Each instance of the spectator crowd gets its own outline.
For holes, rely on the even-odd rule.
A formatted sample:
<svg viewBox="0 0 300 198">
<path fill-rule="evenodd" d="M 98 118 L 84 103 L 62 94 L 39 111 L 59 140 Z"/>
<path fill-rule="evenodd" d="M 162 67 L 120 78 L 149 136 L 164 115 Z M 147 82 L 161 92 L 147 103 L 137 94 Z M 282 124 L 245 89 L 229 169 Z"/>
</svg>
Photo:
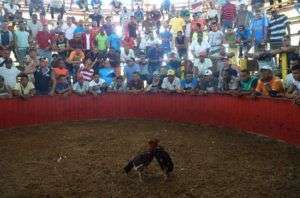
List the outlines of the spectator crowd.
<svg viewBox="0 0 300 198">
<path fill-rule="evenodd" d="M 154 7 L 146 11 L 138 5 L 131 9 L 126 8 L 121 1 L 114 0 L 111 2 L 112 10 L 111 15 L 104 15 L 101 1 L 93 0 L 91 7 L 86 0 L 76 2 L 79 8 L 86 11 L 91 10 L 87 19 L 81 20 L 66 15 L 66 6 L 63 0 L 50 0 L 49 5 L 45 5 L 43 0 L 28 0 L 24 3 L 29 6 L 30 19 L 25 19 L 20 7 L 15 0 L 5 0 L 0 13 L 0 98 L 20 97 L 25 99 L 37 95 L 62 95 L 67 96 L 71 94 L 84 95 L 91 94 L 96 96 L 108 92 L 167 92 L 200 94 L 215 93 L 222 93 L 236 96 L 247 95 L 254 97 L 264 96 L 269 97 L 283 97 L 292 99 L 300 105 L 300 77 L 299 46 L 291 46 L 290 27 L 288 17 L 281 13 L 279 7 L 273 7 L 269 10 L 265 9 L 263 1 L 253 1 L 248 5 L 242 1 L 232 2 L 228 0 L 224 1 L 204 0 L 196 12 L 185 8 L 179 10 L 168 0 L 164 0 L 160 9 Z M 119 21 L 115 21 L 115 17 L 119 17 Z M 51 17 L 47 18 L 48 11 Z"/>
</svg>

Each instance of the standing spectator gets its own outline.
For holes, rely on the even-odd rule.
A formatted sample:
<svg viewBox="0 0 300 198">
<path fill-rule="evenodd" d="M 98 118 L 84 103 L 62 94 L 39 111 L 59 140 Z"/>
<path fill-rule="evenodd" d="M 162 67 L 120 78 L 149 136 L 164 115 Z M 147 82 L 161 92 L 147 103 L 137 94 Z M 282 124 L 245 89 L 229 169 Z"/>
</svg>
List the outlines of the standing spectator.
<svg viewBox="0 0 300 198">
<path fill-rule="evenodd" d="M 142 23 L 142 29 L 144 30 L 145 34 L 146 34 L 153 31 L 153 28 L 154 24 L 152 20 L 151 19 L 149 14 L 146 15 L 146 21 L 145 19 Z"/>
<path fill-rule="evenodd" d="M 131 16 L 127 26 L 129 38 L 130 37 L 134 39 L 138 38 L 137 37 L 137 35 L 138 25 L 134 16 Z"/>
<path fill-rule="evenodd" d="M 172 70 L 175 71 L 176 74 L 179 75 L 180 71 L 181 62 L 176 53 L 175 52 L 171 52 L 168 56 L 168 59 L 166 65 L 167 68 Z"/>
<path fill-rule="evenodd" d="M 164 54 L 167 54 L 171 52 L 171 48 L 173 37 L 173 36 L 169 29 L 168 24 L 165 24 L 164 27 L 164 31 L 160 33 L 160 37 L 162 41 L 161 46 L 162 49 Z"/>
<path fill-rule="evenodd" d="M 206 52 L 203 51 L 199 53 L 199 58 L 196 58 L 194 62 L 194 75 L 196 76 L 200 75 L 198 76 L 204 75 L 205 71 L 207 71 L 207 70 L 212 68 L 212 63 L 211 59 L 208 58 Z"/>
<path fill-rule="evenodd" d="M 63 32 L 60 32 L 58 35 L 58 36 L 55 42 L 54 42 L 52 47 L 53 51 L 56 51 L 60 57 L 65 59 L 67 56 L 69 49 L 69 43 L 67 39 L 66 40 L 65 36 Z"/>
<path fill-rule="evenodd" d="M 65 66 L 65 64 L 64 59 L 58 58 L 60 59 L 57 59 L 54 63 L 52 71 L 52 75 L 56 81 L 57 80 L 60 76 L 68 78 L 69 77 L 69 73 Z"/>
<path fill-rule="evenodd" d="M 224 35 L 223 35 L 222 31 L 218 30 L 218 28 L 217 23 L 212 23 L 212 27 L 211 25 L 212 31 L 209 32 L 208 37 L 208 42 L 210 46 L 210 55 L 212 55 L 219 54 L 221 50 L 221 47 L 223 43 L 224 39 Z"/>
<path fill-rule="evenodd" d="M 154 44 L 156 45 L 149 45 L 151 46 L 147 47 L 146 54 L 146 58 L 147 58 L 149 63 L 148 66 L 148 67 L 150 74 L 153 74 L 154 71 L 159 71 L 160 68 L 162 63 L 163 54 L 160 49 L 158 44 Z"/>
<path fill-rule="evenodd" d="M 186 55 L 187 57 L 187 42 L 185 37 L 182 32 L 183 31 L 179 31 L 177 34 L 177 35 L 175 39 L 175 44 L 177 51 L 178 54 L 181 59 L 185 57 Z"/>
<path fill-rule="evenodd" d="M 250 25 L 254 17 L 252 13 L 253 12 L 248 11 L 247 7 L 244 3 L 242 4 L 241 4 L 239 9 L 237 13 L 235 25 L 236 28 L 237 26 L 237 28 L 242 26 L 246 28 L 248 28 Z"/>
<path fill-rule="evenodd" d="M 7 88 L 12 89 L 15 87 L 17 81 L 17 77 L 20 73 L 20 72 L 17 68 L 13 66 L 13 62 L 11 58 L 7 58 L 4 62 L 3 66 L 1 67 L 0 68 L 0 75 L 4 77 L 4 82 Z"/>
<path fill-rule="evenodd" d="M 83 20 L 79 20 L 75 29 L 74 30 L 73 34 L 75 35 L 78 34 L 83 34 L 85 31 L 84 25 L 84 21 Z"/>
<path fill-rule="evenodd" d="M 142 9 L 141 10 L 140 6 L 138 6 L 136 11 L 134 12 L 134 16 L 136 19 L 138 24 L 141 24 L 143 22 L 144 18 L 144 13 Z"/>
<path fill-rule="evenodd" d="M 206 24 L 206 23 L 205 19 L 201 18 L 200 18 L 198 14 L 194 14 L 193 16 L 193 20 L 191 22 L 191 29 L 192 33 L 196 32 L 197 31 L 203 32 L 205 28 Z"/>
<path fill-rule="evenodd" d="M 54 13 L 59 13 L 59 15 L 62 19 L 65 12 L 65 4 L 64 0 L 50 0 L 49 6 L 50 8 L 51 18 L 54 19 Z"/>
<path fill-rule="evenodd" d="M 112 49 L 117 52 L 120 53 L 121 43 L 121 38 L 114 32 L 112 32 L 111 35 L 109 35 L 107 40 L 109 48 L 108 46 L 108 48 Z"/>
<path fill-rule="evenodd" d="M 265 44 L 267 40 L 267 36 L 268 20 L 260 11 L 258 11 L 255 13 L 255 17 L 250 26 L 250 31 L 252 32 L 252 36 L 251 37 L 253 41 L 255 49 L 255 51 L 261 51 L 262 49 L 262 45 L 266 45 Z"/>
<path fill-rule="evenodd" d="M 65 33 L 65 37 L 69 40 L 73 39 L 74 33 L 75 28 L 76 30 L 76 25 L 72 23 L 72 19 L 73 18 L 69 17 L 67 19 L 67 25 L 66 23 L 63 27 L 63 32 Z"/>
<path fill-rule="evenodd" d="M 5 80 L 4 77 L 0 75 L 0 99 L 12 98 L 10 97 L 12 97 L 11 90 L 5 85 L 4 80 Z"/>
<path fill-rule="evenodd" d="M 239 26 L 237 31 L 236 34 L 236 42 L 238 43 L 239 47 L 239 57 L 243 57 L 244 54 L 248 54 L 248 52 L 251 48 L 251 35 L 249 29 L 243 26 Z"/>
<path fill-rule="evenodd" d="M 138 72 L 134 72 L 132 76 L 132 79 L 128 81 L 127 87 L 129 92 L 133 92 L 135 93 L 143 91 L 144 87 L 144 85 L 143 80 L 140 78 L 140 74 Z"/>
<path fill-rule="evenodd" d="M 100 78 L 99 74 L 94 74 L 93 79 L 90 83 L 89 81 L 89 92 L 91 93 L 95 96 L 99 95 L 99 94 L 103 93 L 103 91 L 106 87 L 105 80 L 101 78 Z"/>
<path fill-rule="evenodd" d="M 89 19 L 90 17 L 93 23 L 94 20 L 99 28 L 101 22 L 103 18 L 104 17 L 100 14 L 99 9 L 100 8 L 94 8 L 93 13 L 89 15 Z"/>
<path fill-rule="evenodd" d="M 156 28 L 156 34 L 159 35 L 161 24 L 160 19 L 161 21 L 161 14 L 160 10 L 156 9 L 156 7 L 154 4 L 152 11 L 150 13 L 151 20 L 152 20 Z"/>
<path fill-rule="evenodd" d="M 34 14 L 33 13 L 32 18 L 31 20 L 27 22 L 27 28 L 32 38 L 35 39 L 38 32 L 41 31 L 42 31 L 43 28 L 41 23 L 38 20 L 38 18 L 36 14 Z"/>
<path fill-rule="evenodd" d="M 290 31 L 288 23 L 288 17 L 283 14 L 279 14 L 277 10 L 275 8 L 272 12 L 272 16 L 269 25 L 270 39 L 269 37 L 270 42 L 270 46 L 272 50 L 277 49 L 283 46 L 283 41 L 284 37 L 286 34 L 286 30 L 288 30 L 288 34 L 290 34 Z"/>
<path fill-rule="evenodd" d="M 249 71 L 246 68 L 245 70 L 241 70 L 240 74 L 239 91 L 243 94 L 249 94 L 253 93 L 256 87 L 258 79 L 254 76 L 251 76 Z"/>
<path fill-rule="evenodd" d="M 203 32 L 200 31 L 197 31 L 196 34 L 195 40 L 194 38 L 193 40 L 190 47 L 192 53 L 195 59 L 196 58 L 199 56 L 200 52 L 208 52 L 208 51 L 210 47 L 209 43 L 203 38 Z M 200 27 L 198 25 L 198 30 L 199 30 Z"/>
<path fill-rule="evenodd" d="M 180 16 L 178 12 L 176 15 L 176 17 L 172 18 L 169 23 L 169 26 L 170 24 L 172 34 L 174 35 L 178 34 L 179 31 L 183 32 L 184 29 L 183 29 L 185 25 L 185 22 L 183 18 L 181 17 Z"/>
<path fill-rule="evenodd" d="M 170 92 L 180 92 L 181 88 L 180 78 L 179 80 L 179 78 L 175 76 L 175 71 L 171 70 L 168 70 L 167 75 L 168 76 L 164 78 L 161 86 L 163 90 L 163 91 Z"/>
<path fill-rule="evenodd" d="M 279 78 L 274 76 L 271 67 L 266 66 L 260 69 L 261 77 L 258 82 L 257 86 L 255 90 L 256 93 L 255 94 L 259 96 L 259 95 L 275 97 L 279 97 L 283 95 L 284 91 L 283 85 L 280 79 Z"/>
<path fill-rule="evenodd" d="M 11 51 L 11 50 L 13 46 L 13 34 L 8 28 L 8 24 L 5 22 L 3 22 L 1 26 L 2 28 L 0 30 L 0 50 L 7 50 Z"/>
<path fill-rule="evenodd" d="M 100 53 L 102 54 L 106 54 L 108 47 L 108 38 L 105 34 L 103 30 L 100 30 L 100 32 L 96 37 L 96 46 Z"/>
<path fill-rule="evenodd" d="M 127 63 L 124 68 L 124 76 L 126 77 L 127 81 L 127 82 L 131 81 L 132 78 L 134 73 L 137 72 L 139 73 L 140 72 L 140 68 L 138 64 L 136 64 L 135 59 L 131 58 L 133 59 L 129 59 L 128 58 Z"/>
<path fill-rule="evenodd" d="M 14 20 L 19 9 L 19 7 L 15 4 L 15 0 L 10 0 L 10 2 L 4 3 L 3 7 L 4 9 L 4 17 L 10 19 L 8 20 L 12 21 Z"/>
<path fill-rule="evenodd" d="M 84 33 L 82 33 L 81 38 L 82 36 L 82 40 L 84 52 L 85 54 L 89 54 L 93 48 L 92 49 L 92 44 L 94 44 L 95 39 L 94 41 L 91 37 L 89 26 L 88 24 L 85 24 L 84 29 Z"/>
<path fill-rule="evenodd" d="M 23 99 L 27 99 L 35 95 L 35 88 L 32 82 L 30 82 L 27 75 L 25 74 L 21 74 L 19 75 L 20 79 L 20 83 L 19 81 L 15 86 L 13 90 L 13 94 L 18 97 L 21 97 Z"/>
<path fill-rule="evenodd" d="M 40 59 L 40 63 L 38 68 L 37 69 L 34 73 L 35 84 L 35 88 L 37 93 L 37 95 L 48 95 L 48 94 L 52 95 L 55 94 L 51 91 L 54 91 L 54 84 L 52 76 L 52 70 L 47 66 L 48 64 L 46 59 Z"/>
<path fill-rule="evenodd" d="M 18 61 L 19 62 L 21 67 L 24 67 L 24 61 L 29 47 L 29 43 L 30 39 L 31 39 L 29 34 L 25 29 L 25 28 L 24 24 L 19 24 L 19 30 L 16 30 L 14 33 L 15 39 L 14 37 L 15 43 L 15 48 Z"/>
<path fill-rule="evenodd" d="M 234 26 L 234 22 L 236 18 L 236 6 L 234 4 L 230 3 L 230 0 L 226 0 L 226 3 L 222 6 L 221 11 L 221 23 L 223 28 L 223 32 L 225 32 L 225 30 L 229 28 L 233 28 Z"/>
<path fill-rule="evenodd" d="M 44 0 L 30 0 L 29 7 L 29 13 L 31 17 L 32 15 L 35 10 L 40 12 L 41 13 L 45 14 Z"/>
<path fill-rule="evenodd" d="M 82 96 L 86 95 L 89 91 L 89 82 L 83 80 L 85 79 L 81 76 L 80 75 L 77 79 L 78 81 L 73 85 L 73 89 L 74 93 L 80 96 Z"/>
<path fill-rule="evenodd" d="M 124 39 L 122 41 L 122 45 L 125 49 L 125 47 L 129 49 L 134 49 L 135 45 L 135 43 L 133 39 L 134 38 L 132 38 L 127 35 L 125 35 Z"/>
<path fill-rule="evenodd" d="M 108 16 L 104 19 L 106 19 L 106 23 L 103 24 L 103 27 L 102 27 L 107 36 L 108 36 L 114 31 L 114 27 L 111 21 L 111 16 Z"/>
<path fill-rule="evenodd" d="M 43 26 L 43 30 L 38 32 L 36 37 L 38 48 L 38 54 L 40 57 L 44 57 L 48 59 L 48 65 L 49 63 L 49 66 L 52 61 L 52 56 L 51 41 L 51 37 L 50 33 L 48 29 L 48 25 L 44 24 Z"/>
<path fill-rule="evenodd" d="M 91 49 L 95 49 L 95 43 L 96 37 L 99 33 L 100 29 L 97 25 L 97 22 L 96 21 L 92 21 L 92 26 L 90 30 L 90 35 L 91 45 Z"/>
</svg>

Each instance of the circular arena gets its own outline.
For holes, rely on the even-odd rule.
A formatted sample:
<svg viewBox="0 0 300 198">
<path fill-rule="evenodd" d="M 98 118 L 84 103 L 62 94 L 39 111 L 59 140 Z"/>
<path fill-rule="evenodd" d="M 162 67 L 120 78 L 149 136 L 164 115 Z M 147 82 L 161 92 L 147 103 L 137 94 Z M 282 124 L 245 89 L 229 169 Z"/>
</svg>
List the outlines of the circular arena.
<svg viewBox="0 0 300 198">
<path fill-rule="evenodd" d="M 295 107 L 290 101 L 280 100 L 260 99 L 255 101 L 244 98 L 217 95 L 203 96 L 164 94 L 108 94 L 103 96 L 85 98 L 74 96 L 67 98 L 36 97 L 29 101 L 11 100 L 1 101 L 1 128 L 7 128 L 1 130 L 0 149 L 1 164 L 0 194 L 4 197 L 168 197 L 299 197 L 299 167 L 300 163 L 298 119 L 283 120 L 288 116 L 293 117 L 299 114 L 300 109 Z M 164 181 L 163 174 L 155 160 L 145 170 L 144 180 L 140 183 L 137 172 L 132 171 L 126 176 L 122 170 L 130 158 L 146 149 L 147 140 L 156 137 L 173 158 L 174 170 L 168 181 Z M 272 105 L 267 114 L 261 114 L 251 108 Z M 288 111 L 282 112 L 282 107 Z"/>
</svg>

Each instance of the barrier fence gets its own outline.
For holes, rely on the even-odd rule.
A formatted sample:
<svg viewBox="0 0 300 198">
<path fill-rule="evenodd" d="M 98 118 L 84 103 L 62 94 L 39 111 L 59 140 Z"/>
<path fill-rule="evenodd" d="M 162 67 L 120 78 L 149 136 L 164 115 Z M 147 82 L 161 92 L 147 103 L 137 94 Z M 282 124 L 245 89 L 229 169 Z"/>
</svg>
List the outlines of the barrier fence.
<svg viewBox="0 0 300 198">
<path fill-rule="evenodd" d="M 110 93 L 100 96 L 86 96 L 82 97 L 73 95 L 68 97 L 57 96 L 53 97 L 43 96 L 38 96 L 34 97 L 29 100 L 14 99 L 0 100 L 0 128 L 7 128 L 49 123 L 54 122 L 60 122 L 84 120 L 99 119 L 136 119 L 159 120 L 211 125 L 221 127 L 227 127 L 263 135 L 284 141 L 290 144 L 300 145 L 300 107 L 287 100 L 279 100 L 261 98 L 253 100 L 247 98 L 235 97 L 223 95 L 210 95 L 204 96 L 172 94 L 149 94 Z"/>
</svg>

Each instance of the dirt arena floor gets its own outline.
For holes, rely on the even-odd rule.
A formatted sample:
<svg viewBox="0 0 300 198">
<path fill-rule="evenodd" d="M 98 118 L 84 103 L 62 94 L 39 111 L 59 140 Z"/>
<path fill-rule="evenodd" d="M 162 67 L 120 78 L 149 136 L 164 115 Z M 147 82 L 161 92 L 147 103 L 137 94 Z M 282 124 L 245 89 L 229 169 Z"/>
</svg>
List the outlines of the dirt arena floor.
<svg viewBox="0 0 300 198">
<path fill-rule="evenodd" d="M 299 198 L 300 192 L 300 149 L 265 138 L 226 129 L 202 126 L 151 121 L 137 121 L 95 121 L 60 124 L 5 130 L 0 130 L 0 197 L 91 197 L 110 198 L 114 197 L 153 198 L 214 197 L 245 198 L 268 197 Z M 175 171 L 170 181 L 164 182 L 162 174 L 155 160 L 147 170 L 147 174 L 143 183 L 138 182 L 137 175 L 134 171 L 127 177 L 122 173 L 122 169 L 129 159 L 146 147 L 146 140 L 153 137 L 159 138 L 163 146 L 171 153 L 175 166 Z"/>
</svg>

